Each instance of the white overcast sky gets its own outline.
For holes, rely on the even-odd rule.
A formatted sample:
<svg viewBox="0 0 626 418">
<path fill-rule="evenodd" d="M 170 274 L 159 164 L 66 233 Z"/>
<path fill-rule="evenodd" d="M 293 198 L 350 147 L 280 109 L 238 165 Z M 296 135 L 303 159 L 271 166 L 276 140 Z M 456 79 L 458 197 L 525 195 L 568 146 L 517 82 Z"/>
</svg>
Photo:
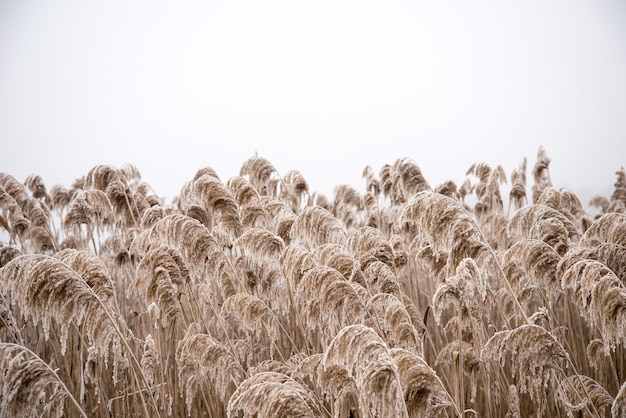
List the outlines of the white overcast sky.
<svg viewBox="0 0 626 418">
<path fill-rule="evenodd" d="M 540 144 L 552 159 L 551 174 L 555 186 L 570 188 L 586 199 L 594 194 L 611 195 L 618 169 L 626 164 L 626 2 L 621 0 L 425 1 L 258 0 L 254 1 L 62 1 L 0 0 L 0 169 L 23 181 L 32 172 L 41 175 L 48 187 L 58 183 L 67 186 L 98 164 L 134 164 L 158 195 L 172 199 L 200 167 L 211 166 L 225 183 L 255 151 L 272 162 L 281 175 L 294 168 L 302 173 L 312 189 L 331 197 L 335 184 L 350 184 L 363 191 L 362 169 L 368 164 L 376 171 L 403 156 L 415 160 L 432 186 L 449 179 L 461 184 L 471 163 L 501 164 L 508 174 L 527 156 L 529 181 Z"/>
</svg>

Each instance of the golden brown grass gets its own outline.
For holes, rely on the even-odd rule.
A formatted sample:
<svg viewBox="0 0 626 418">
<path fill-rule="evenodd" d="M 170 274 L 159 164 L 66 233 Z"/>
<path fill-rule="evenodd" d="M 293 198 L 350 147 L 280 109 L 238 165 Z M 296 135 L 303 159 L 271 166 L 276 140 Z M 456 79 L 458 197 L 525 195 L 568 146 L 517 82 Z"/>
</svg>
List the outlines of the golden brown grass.
<svg viewBox="0 0 626 418">
<path fill-rule="evenodd" d="M 256 155 L 243 162 L 240 173 L 224 182 L 211 167 L 202 168 L 184 185 L 172 204 L 165 204 L 132 166 L 96 166 L 68 188 L 57 185 L 48 190 L 42 178 L 33 174 L 22 183 L 5 172 L 0 177 L 0 308 L 0 416 L 291 417 L 526 417 L 622 417 L 626 412 L 626 225 L 624 168 L 618 169 L 614 194 L 588 202 L 599 211 L 592 217 L 574 192 L 553 187 L 547 153 L 540 148 L 527 186 L 526 159 L 510 174 L 510 193 L 501 190 L 508 178 L 503 168 L 477 162 L 468 168 L 459 188 L 452 179 L 432 188 L 413 159 L 401 158 L 376 170 L 364 168 L 365 190 L 338 184 L 332 200 L 313 192 L 301 173 L 292 169 L 282 176 L 268 160 Z M 510 197 L 507 211 L 502 196 Z"/>
</svg>

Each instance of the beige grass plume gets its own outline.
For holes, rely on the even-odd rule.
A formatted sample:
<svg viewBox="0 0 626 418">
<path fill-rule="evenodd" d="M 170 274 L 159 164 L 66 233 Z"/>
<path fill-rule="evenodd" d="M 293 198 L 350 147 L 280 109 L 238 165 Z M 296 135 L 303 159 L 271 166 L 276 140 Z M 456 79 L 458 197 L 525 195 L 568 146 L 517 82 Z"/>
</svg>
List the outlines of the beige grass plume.
<svg viewBox="0 0 626 418">
<path fill-rule="evenodd" d="M 452 276 L 458 264 L 465 258 L 472 258 L 478 261 L 485 256 L 489 248 L 478 228 L 469 215 L 459 202 L 441 194 L 427 191 L 418 194 L 407 204 L 400 217 L 400 222 L 410 221 L 416 223 L 419 233 L 410 247 L 418 251 L 429 248 L 435 261 L 445 262 L 446 268 L 443 273 L 447 276 Z"/>
<path fill-rule="evenodd" d="M 113 209 L 109 199 L 103 191 L 99 190 L 78 190 L 74 195 L 71 201 L 63 222 L 63 227 L 66 229 L 84 224 L 90 227 L 105 225 L 111 222 L 111 216 Z"/>
<path fill-rule="evenodd" d="M 562 284 L 563 289 L 573 289 L 575 300 L 580 307 L 582 315 L 586 318 L 590 325 L 598 328 L 604 342 L 606 354 L 611 350 L 615 350 L 619 343 L 624 344 L 626 340 L 626 288 L 616 275 L 605 265 L 597 261 L 585 259 L 570 262 L 565 256 L 559 265 L 559 270 L 563 271 Z"/>
<path fill-rule="evenodd" d="M 242 248 L 248 253 L 255 256 L 270 259 L 277 259 L 284 249 L 285 245 L 284 241 L 278 236 L 267 230 L 262 228 L 250 228 L 237 238 L 233 245 Z"/>
<path fill-rule="evenodd" d="M 397 366 L 388 347 L 380 337 L 372 328 L 358 324 L 345 327 L 338 333 L 328 346 L 324 354 L 323 365 L 324 371 L 337 366 L 347 371 L 347 375 L 355 381 L 359 396 L 358 402 L 361 413 L 366 417 L 407 417 L 408 413 L 404 400 L 404 394 Z"/>
<path fill-rule="evenodd" d="M 235 418 L 271 418 L 308 417 L 313 418 L 322 416 L 323 407 L 310 390 L 290 377 L 281 373 L 271 372 L 263 372 L 254 375 L 243 381 L 228 401 L 228 416 Z"/>
<path fill-rule="evenodd" d="M 347 325 L 363 322 L 365 312 L 365 307 L 354 287 L 345 279 L 339 271 L 327 266 L 316 266 L 307 271 L 298 285 L 296 291 L 296 302 L 303 315 L 304 326 L 312 333 L 318 332 L 325 341 L 332 339 L 341 328 Z"/>
<path fill-rule="evenodd" d="M 558 371 L 562 370 L 564 361 L 569 359 L 569 355 L 555 337 L 542 327 L 531 324 L 527 324 L 514 329 L 496 332 L 487 342 L 481 352 L 481 361 L 489 361 L 498 360 L 504 368 L 508 358 L 510 358 L 512 370 L 512 377 L 517 379 L 517 385 L 520 393 L 526 393 L 536 402 L 540 414 L 544 413 L 546 406 L 546 388 L 560 380 Z"/>
<path fill-rule="evenodd" d="M 412 418 L 438 416 L 445 414 L 443 409 L 453 404 L 451 398 L 437 374 L 426 362 L 423 358 L 410 351 L 400 348 L 395 348 L 390 351 L 393 359 L 397 366 L 404 397 L 404 401 L 408 412 L 408 416 Z"/>
<path fill-rule="evenodd" d="M 514 284 L 518 283 L 523 278 L 527 278 L 530 282 L 545 288 L 549 289 L 548 296 L 554 302 L 561 289 L 560 276 L 557 272 L 557 266 L 561 259 L 561 257 L 552 246 L 542 240 L 529 238 L 525 238 L 515 242 L 503 255 L 502 260 L 503 267 L 510 281 Z"/>
<path fill-rule="evenodd" d="M 392 294 L 401 299 L 401 291 L 399 282 L 397 276 L 388 265 L 380 261 L 375 261 L 370 263 L 363 273 L 366 285 L 371 294 L 384 293 Z"/>
<path fill-rule="evenodd" d="M 209 213 L 212 222 L 213 230 L 221 228 L 231 241 L 240 235 L 242 227 L 237 204 L 232 193 L 217 177 L 210 173 L 204 173 L 198 172 L 192 181 L 184 185 L 181 191 L 180 200 L 180 205 L 184 212 L 196 204 Z"/>
<path fill-rule="evenodd" d="M 278 173 L 274 166 L 266 159 L 256 154 L 243 162 L 239 175 L 249 179 L 250 182 L 261 196 L 268 196 L 277 197 L 277 187 L 278 181 L 274 181 L 278 177 Z"/>
<path fill-rule="evenodd" d="M 367 269 L 368 265 L 376 260 L 384 263 L 393 269 L 395 266 L 395 256 L 394 251 L 387 239 L 379 229 L 367 226 L 356 229 L 350 235 L 347 242 L 347 246 L 359 262 L 363 270 Z"/>
<path fill-rule="evenodd" d="M 173 327 L 182 317 L 182 309 L 180 298 L 186 286 L 190 284 L 189 272 L 184 265 L 174 249 L 168 249 L 161 247 L 156 247 L 150 249 L 143 257 L 137 266 L 134 278 L 129 287 L 130 292 L 145 291 L 147 305 L 154 302 L 158 306 L 164 326 Z"/>
<path fill-rule="evenodd" d="M 433 296 L 433 311 L 437 324 L 440 324 L 442 313 L 448 306 L 453 305 L 459 310 L 464 309 L 469 310 L 483 304 L 486 298 L 488 285 L 483 273 L 473 259 L 469 258 L 465 258 L 458 264 L 455 275 L 448 278 L 438 286 Z"/>
<path fill-rule="evenodd" d="M 510 220 L 507 230 L 509 236 L 515 239 L 531 238 L 532 239 L 539 239 L 550 245 L 559 255 L 563 255 L 570 247 L 574 239 L 580 236 L 580 233 L 575 225 L 563 214 L 555 209 L 545 205 L 535 204 L 523 208 L 517 211 Z"/>
<path fill-rule="evenodd" d="M 286 244 L 291 243 L 291 239 L 290 234 L 293 224 L 296 219 L 296 213 L 284 202 L 277 199 L 269 199 L 263 202 L 263 209 L 266 214 L 267 212 L 268 219 L 267 221 L 269 230 L 281 237 Z"/>
<path fill-rule="evenodd" d="M 526 184 L 527 181 L 526 176 L 526 171 L 527 161 L 525 157 L 517 169 L 514 169 L 511 174 L 511 188 L 509 196 L 510 202 L 514 206 L 514 210 L 518 210 L 522 207 L 527 203 L 527 199 Z"/>
<path fill-rule="evenodd" d="M 208 383 L 212 384 L 213 389 L 225 403 L 231 387 L 239 385 L 244 375 L 244 371 L 228 349 L 219 341 L 207 334 L 200 332 L 198 325 L 192 324 L 188 329 L 183 339 L 178 342 L 176 353 L 176 361 L 178 368 L 178 379 L 180 387 L 186 398 L 188 416 L 191 416 L 194 396 Z"/>
<path fill-rule="evenodd" d="M 400 158 L 391 165 L 386 164 L 381 169 L 379 175 L 381 188 L 384 196 L 388 197 L 393 205 L 401 204 L 407 202 L 415 194 L 427 190 L 431 190 L 430 185 L 423 175 L 418 165 L 412 160 L 408 158 Z"/>
<path fill-rule="evenodd" d="M 285 174 L 281 183 L 280 184 L 281 188 L 279 198 L 284 201 L 287 202 L 292 209 L 297 212 L 301 207 L 307 203 L 307 199 L 310 197 L 309 186 L 302 173 L 296 170 L 290 170 Z"/>
<path fill-rule="evenodd" d="M 500 212 L 504 209 L 500 189 L 500 183 L 506 183 L 506 173 L 501 165 L 494 169 L 485 162 L 472 164 L 466 173 L 466 175 L 472 174 L 479 178 L 479 183 L 475 185 L 474 190 L 476 194 L 477 201 L 474 207 L 474 211 L 478 217 L 483 217 L 489 213 L 495 211 Z"/>
<path fill-rule="evenodd" d="M 379 335 L 387 344 L 391 348 L 403 348 L 419 355 L 423 355 L 423 344 L 422 339 L 425 332 L 424 325 L 418 326 L 414 325 L 413 321 L 403 302 L 392 294 L 384 293 L 380 293 L 373 296 L 366 302 L 366 306 L 368 313 L 368 317 L 365 324 L 376 330 L 379 330 Z"/>
<path fill-rule="evenodd" d="M 62 417 L 65 413 L 64 404 L 66 399 L 70 400 L 80 416 L 87 418 L 86 414 L 54 370 L 32 351 L 25 347 L 14 344 L 0 342 L 0 415 L 4 417 Z"/>
<path fill-rule="evenodd" d="M 245 228 L 258 227 L 270 228 L 270 218 L 264 206 L 265 197 L 262 198 L 257 191 L 246 178 L 239 176 L 233 176 L 227 181 L 226 186 L 231 192 L 239 208 L 239 214 L 242 226 Z"/>
<path fill-rule="evenodd" d="M 189 269 L 195 271 L 202 269 L 207 261 L 213 261 L 218 258 L 223 258 L 223 254 L 216 239 L 207 228 L 198 221 L 188 216 L 180 214 L 172 214 L 162 218 L 154 224 L 151 228 L 140 233 L 132 243 L 131 250 L 144 254 L 148 252 L 150 248 L 164 246 L 178 249 Z"/>
<path fill-rule="evenodd" d="M 96 165 L 86 174 L 84 186 L 86 190 L 94 189 L 104 192 L 113 207 L 115 212 L 124 223 L 129 226 L 137 226 L 141 215 L 141 209 L 145 209 L 147 205 L 140 206 L 137 200 L 129 187 L 128 180 L 124 171 L 115 167 L 108 165 Z"/>
<path fill-rule="evenodd" d="M 262 299 L 253 295 L 246 293 L 235 293 L 224 300 L 220 313 L 220 317 L 226 322 L 231 324 L 232 328 L 236 330 L 242 329 L 251 334 L 258 346 L 268 350 L 272 357 L 275 347 L 280 337 L 280 325 L 278 319 L 273 312 Z M 264 344 L 257 344 L 260 342 L 264 342 Z"/>
<path fill-rule="evenodd" d="M 603 215 L 596 219 L 583 235 L 581 241 L 581 245 L 592 247 L 605 243 L 611 243 L 626 246 L 626 214 L 611 212 Z"/>
<path fill-rule="evenodd" d="M 626 206 L 626 172 L 623 166 L 615 174 L 617 175 L 617 179 L 614 185 L 615 189 L 611 196 L 611 202 L 620 201 Z"/>
<path fill-rule="evenodd" d="M 318 206 L 312 206 L 306 208 L 299 213 L 293 223 L 290 233 L 290 237 L 292 241 L 297 240 L 309 248 L 313 248 L 320 245 L 331 243 L 343 245 L 347 237 L 344 229 L 333 215 L 327 210 Z"/>
<path fill-rule="evenodd" d="M 238 277 L 242 279 L 245 289 L 250 293 L 263 299 L 274 312 L 287 313 L 290 307 L 288 296 L 289 289 L 277 261 L 273 259 L 265 259 L 251 255 L 242 255 L 237 258 L 234 264 L 234 268 Z"/>
<path fill-rule="evenodd" d="M 89 342 L 97 347 L 106 359 L 111 343 L 116 349 L 116 356 L 119 356 L 119 332 L 116 328 L 115 315 L 83 278 L 67 264 L 56 258 L 38 255 L 23 255 L 12 260 L 0 270 L 0 279 L 2 283 L 2 291 L 11 295 L 12 303 L 18 305 L 25 319 L 31 319 L 36 324 L 41 322 L 46 340 L 50 337 L 50 326 L 55 321 L 60 327 L 61 354 L 65 352 L 69 329 L 76 325 L 83 325 Z M 110 284 L 99 278 L 95 287 L 106 299 L 111 293 Z"/>
<path fill-rule="evenodd" d="M 586 410 L 593 411 L 602 412 L 613 404 L 614 399 L 597 381 L 588 376 L 582 375 L 572 375 L 559 382 L 555 396 L 558 403 L 564 407 L 570 417 L 573 417 L 573 413 Z"/>
<path fill-rule="evenodd" d="M 54 241 L 50 230 L 51 220 L 49 207 L 46 202 L 30 195 L 24 185 L 20 183 L 13 177 L 5 173 L 0 173 L 0 208 L 6 214 L 2 218 L 4 227 L 10 234 L 12 240 L 17 238 L 30 240 L 34 245 L 34 251 L 46 251 L 54 248 Z"/>
<path fill-rule="evenodd" d="M 619 277 L 622 282 L 626 284 L 626 246 L 609 242 L 604 243 L 598 243 L 592 246 L 577 247 L 580 257 L 598 261 L 604 264 L 614 272 Z"/>
<path fill-rule="evenodd" d="M 549 172 L 549 165 L 552 160 L 548 157 L 544 147 L 540 145 L 537 155 L 537 159 L 533 169 L 534 186 L 532 187 L 533 203 L 536 203 L 545 189 L 552 186 L 552 183 Z"/>
<path fill-rule="evenodd" d="M 284 273 L 290 284 L 295 288 L 299 283 L 306 272 L 317 265 L 317 260 L 314 254 L 301 244 L 291 244 L 286 246 L 279 258 L 279 262 Z"/>
<path fill-rule="evenodd" d="M 618 393 L 615 398 L 613 403 L 611 409 L 612 418 L 618 418 L 626 416 L 626 379 L 622 384 Z"/>
<path fill-rule="evenodd" d="M 359 262 L 354 258 L 350 251 L 341 245 L 333 244 L 327 244 L 316 248 L 313 253 L 317 256 L 317 260 L 319 264 L 328 266 L 333 268 L 340 272 L 344 277 L 345 279 L 366 287 L 366 285 Z"/>
</svg>

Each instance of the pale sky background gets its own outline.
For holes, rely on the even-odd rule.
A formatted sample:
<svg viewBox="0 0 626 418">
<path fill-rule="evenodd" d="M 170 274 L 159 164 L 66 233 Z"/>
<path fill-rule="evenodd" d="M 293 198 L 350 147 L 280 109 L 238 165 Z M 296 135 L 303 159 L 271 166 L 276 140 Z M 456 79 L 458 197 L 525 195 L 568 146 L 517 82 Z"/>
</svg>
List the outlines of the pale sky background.
<svg viewBox="0 0 626 418">
<path fill-rule="evenodd" d="M 33 172 L 42 176 L 48 188 L 57 183 L 67 187 L 96 164 L 134 164 L 158 195 L 171 199 L 200 167 L 212 166 L 225 183 L 255 151 L 272 162 L 281 175 L 294 168 L 302 172 L 311 189 L 331 196 L 336 184 L 350 184 L 363 192 L 362 169 L 369 164 L 377 173 L 382 166 L 404 156 L 415 160 L 432 186 L 449 179 L 461 184 L 471 163 L 502 164 L 508 175 L 527 156 L 530 191 L 537 150 L 543 145 L 552 161 L 550 168 L 554 186 L 572 189 L 584 200 L 595 194 L 611 195 L 618 169 L 626 164 L 626 4 L 623 0 L 423 1 L 274 1 L 62 1 L 0 0 L 0 169 L 23 181 Z"/>
</svg>

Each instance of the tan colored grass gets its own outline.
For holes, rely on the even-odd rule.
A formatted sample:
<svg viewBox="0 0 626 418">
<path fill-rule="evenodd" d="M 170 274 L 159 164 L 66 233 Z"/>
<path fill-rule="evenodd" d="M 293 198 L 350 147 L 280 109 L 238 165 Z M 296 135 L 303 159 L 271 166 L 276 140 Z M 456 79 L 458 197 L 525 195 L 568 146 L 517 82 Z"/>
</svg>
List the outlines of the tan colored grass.
<svg viewBox="0 0 626 418">
<path fill-rule="evenodd" d="M 32 174 L 22 183 L 8 174 L 0 172 L 0 237 L 0 294 L 0 379 L 3 411 L 59 416 L 233 416 L 409 417 L 524 416 L 620 416 L 624 414 L 626 266 L 623 169 L 618 171 L 613 195 L 593 199 L 600 212 L 591 217 L 576 194 L 560 187 L 550 176 L 547 150 L 539 149 L 532 171 L 532 200 L 527 179 L 525 158 L 508 179 L 502 167 L 479 162 L 459 171 L 462 177 L 431 187 L 414 159 L 400 158 L 376 171 L 368 166 L 363 172 L 365 190 L 340 183 L 331 199 L 317 192 L 299 171 L 293 169 L 281 175 L 269 161 L 257 154 L 245 161 L 238 175 L 224 182 L 211 167 L 200 168 L 169 204 L 158 198 L 134 166 L 96 166 L 70 186 L 47 188 L 41 177 Z M 508 195 L 514 211 L 505 211 L 503 197 Z"/>
</svg>

